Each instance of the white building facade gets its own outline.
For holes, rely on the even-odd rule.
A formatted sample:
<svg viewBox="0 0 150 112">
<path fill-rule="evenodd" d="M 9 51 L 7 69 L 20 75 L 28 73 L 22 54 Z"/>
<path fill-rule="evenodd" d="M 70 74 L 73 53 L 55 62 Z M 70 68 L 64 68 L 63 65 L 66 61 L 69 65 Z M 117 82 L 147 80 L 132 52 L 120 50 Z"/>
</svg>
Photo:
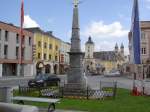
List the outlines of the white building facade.
<svg viewBox="0 0 150 112">
<path fill-rule="evenodd" d="M 21 68 L 20 67 L 20 32 L 20 28 L 15 26 L 11 24 L 3 23 L 5 22 L 0 22 L 0 77 L 15 76 L 31 76 L 33 75 L 33 71 L 32 54 L 32 49 L 33 35 L 32 33 L 25 30 L 23 32 L 23 46 L 24 46 L 22 50 L 22 64 Z M 22 67 L 21 73 L 20 70 Z"/>
</svg>

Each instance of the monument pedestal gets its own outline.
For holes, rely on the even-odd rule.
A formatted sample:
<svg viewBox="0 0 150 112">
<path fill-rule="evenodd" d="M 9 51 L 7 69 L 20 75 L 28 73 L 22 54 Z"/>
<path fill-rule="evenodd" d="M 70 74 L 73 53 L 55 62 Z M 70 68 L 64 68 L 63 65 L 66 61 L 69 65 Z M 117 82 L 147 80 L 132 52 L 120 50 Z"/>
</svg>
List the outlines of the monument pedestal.
<svg viewBox="0 0 150 112">
<path fill-rule="evenodd" d="M 67 81 L 68 85 L 75 85 L 73 86 L 72 87 L 78 86 L 81 90 L 82 89 L 86 88 L 86 83 L 84 78 L 83 69 L 82 61 L 83 53 L 81 52 L 69 52 L 70 58 L 70 68 L 68 74 L 68 75 L 67 79 L 68 77 Z"/>
</svg>

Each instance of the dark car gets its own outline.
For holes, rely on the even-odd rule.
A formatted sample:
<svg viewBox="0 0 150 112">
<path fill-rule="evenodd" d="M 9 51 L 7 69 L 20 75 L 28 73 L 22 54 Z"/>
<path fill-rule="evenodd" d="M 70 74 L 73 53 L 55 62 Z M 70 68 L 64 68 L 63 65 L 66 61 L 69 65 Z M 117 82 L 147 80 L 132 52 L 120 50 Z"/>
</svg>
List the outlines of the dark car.
<svg viewBox="0 0 150 112">
<path fill-rule="evenodd" d="M 51 85 L 58 85 L 60 82 L 60 77 L 59 79 L 56 75 L 44 74 L 40 74 L 38 75 L 33 79 L 29 80 L 28 85 L 30 87 L 45 87 Z"/>
</svg>

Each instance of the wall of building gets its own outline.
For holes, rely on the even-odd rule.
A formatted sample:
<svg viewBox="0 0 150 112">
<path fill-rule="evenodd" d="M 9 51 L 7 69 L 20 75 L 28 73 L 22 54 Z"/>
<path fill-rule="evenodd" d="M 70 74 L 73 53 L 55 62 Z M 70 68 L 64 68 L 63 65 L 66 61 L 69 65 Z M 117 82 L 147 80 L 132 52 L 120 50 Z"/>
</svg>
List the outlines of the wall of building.
<svg viewBox="0 0 150 112">
<path fill-rule="evenodd" d="M 85 49 L 85 58 L 93 58 L 94 48 L 94 44 L 87 44 L 86 42 Z"/>
<path fill-rule="evenodd" d="M 35 48 L 34 65 L 34 69 L 37 69 L 37 65 L 39 62 L 43 62 L 44 66 L 43 71 L 42 69 L 43 73 L 47 72 L 46 68 L 49 66 L 50 71 L 48 72 L 53 73 L 55 72 L 54 68 L 57 66 L 56 74 L 57 73 L 59 73 L 59 58 L 60 54 L 61 40 L 53 36 L 53 35 L 43 31 L 41 29 L 37 28 L 34 28 L 37 30 L 35 30 L 31 28 L 32 29 L 27 29 L 30 30 L 34 33 L 34 42 Z M 37 70 L 34 70 L 34 74 L 37 74 Z M 40 41 L 40 45 L 39 47 L 39 43 Z M 40 58 L 39 56 L 40 53 Z"/>
<path fill-rule="evenodd" d="M 19 70 L 17 70 L 17 66 L 19 65 L 20 61 L 20 48 L 19 48 L 18 55 L 16 55 L 16 47 L 21 47 L 20 46 L 20 35 L 19 37 L 20 32 L 20 28 L 15 26 L 14 25 L 1 22 L 0 23 L 0 63 L 2 66 L 1 68 L 2 72 L 0 76 L 19 76 Z M 24 56 L 22 63 L 23 65 L 26 64 L 32 65 L 32 43 L 33 35 L 32 33 L 25 30 L 23 30 L 24 38 L 25 41 L 24 46 L 25 49 Z M 8 46 L 7 51 L 7 55 L 4 55 L 4 46 L 6 45 Z M 5 35 L 7 30 L 8 33 L 7 40 L 6 39 Z M 18 33 L 18 37 L 19 41 L 18 42 L 16 41 L 17 35 Z M 29 45 L 29 38 L 31 39 Z M 23 68 L 26 69 L 26 68 L 27 67 Z M 32 75 L 31 72 L 30 75 Z M 26 74 L 22 75 L 25 76 L 25 75 Z"/>
<path fill-rule="evenodd" d="M 141 47 L 141 61 L 143 64 L 147 62 L 148 59 L 149 61 L 150 57 L 150 21 L 141 21 L 140 26 L 141 24 L 141 45 L 140 43 Z M 132 48 L 131 50 L 132 46 L 132 42 L 131 44 L 132 37 L 132 33 L 130 31 L 128 36 L 129 38 L 129 51 L 130 55 L 129 62 L 132 63 L 133 63 L 132 59 L 133 55 Z"/>
</svg>

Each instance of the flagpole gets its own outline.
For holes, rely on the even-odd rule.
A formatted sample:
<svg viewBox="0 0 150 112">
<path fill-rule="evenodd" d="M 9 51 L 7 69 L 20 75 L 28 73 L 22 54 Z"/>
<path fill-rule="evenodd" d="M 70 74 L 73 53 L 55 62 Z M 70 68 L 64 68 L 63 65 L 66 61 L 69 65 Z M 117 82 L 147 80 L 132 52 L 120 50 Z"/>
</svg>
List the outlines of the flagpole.
<svg viewBox="0 0 150 112">
<path fill-rule="evenodd" d="M 138 65 L 141 65 L 141 47 L 140 43 L 141 39 L 140 41 L 141 37 L 141 30 L 140 26 L 139 11 L 138 0 L 134 0 L 133 7 L 131 25 L 132 23 L 131 27 L 132 37 L 131 41 L 132 45 L 132 50 L 131 48 L 132 52 L 132 59 L 133 57 L 132 61 L 135 66 L 138 67 Z M 136 79 L 136 75 L 140 73 L 136 73 L 138 72 L 134 70 L 134 76 L 133 85 L 133 89 L 132 91 L 133 95 L 137 95 L 135 96 L 139 95 L 139 91 L 137 89 L 137 85 L 135 84 L 136 82 L 135 83 Z"/>
<path fill-rule="evenodd" d="M 20 68 L 20 76 L 24 74 L 22 74 L 22 68 L 23 70 L 22 65 L 22 63 L 23 59 L 22 61 L 23 56 L 22 58 L 23 51 L 22 53 L 23 47 L 22 43 L 23 45 L 23 37 L 24 39 L 23 34 L 23 30 L 24 16 L 24 0 L 21 0 L 21 12 L 20 25 L 20 62 L 19 60 Z"/>
</svg>

